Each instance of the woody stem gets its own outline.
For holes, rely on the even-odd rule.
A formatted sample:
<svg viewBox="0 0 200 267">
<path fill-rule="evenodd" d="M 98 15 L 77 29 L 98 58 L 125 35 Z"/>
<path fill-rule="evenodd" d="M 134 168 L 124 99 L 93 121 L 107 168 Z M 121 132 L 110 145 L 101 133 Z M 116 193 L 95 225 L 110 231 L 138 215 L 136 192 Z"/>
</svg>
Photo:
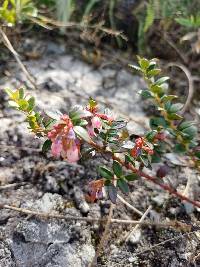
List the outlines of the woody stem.
<svg viewBox="0 0 200 267">
<path fill-rule="evenodd" d="M 174 195 L 182 200 L 192 204 L 193 205 L 200 208 L 200 203 L 190 199 L 190 198 L 187 197 L 178 192 L 173 188 L 169 186 L 166 184 L 160 183 L 156 178 L 149 175 L 142 171 L 135 168 L 131 165 L 126 163 L 118 157 L 114 155 L 113 158 L 119 162 L 128 169 L 132 171 L 142 177 L 143 177 L 148 180 L 159 186 L 164 190 L 169 192 L 169 193 Z"/>
<path fill-rule="evenodd" d="M 117 161 L 122 165 L 133 172 L 153 183 L 157 185 L 163 189 L 163 190 L 167 191 L 171 194 L 174 195 L 182 200 L 192 204 L 193 205 L 199 208 L 200 208 L 200 203 L 193 200 L 178 192 L 173 188 L 166 184 L 161 183 L 154 177 L 149 175 L 142 171 L 137 169 L 130 164 L 126 164 L 122 159 L 118 157 L 113 153 L 112 158 Z M 98 151 L 105 152 L 105 148 L 93 142 L 89 144 L 91 145 Z"/>
</svg>

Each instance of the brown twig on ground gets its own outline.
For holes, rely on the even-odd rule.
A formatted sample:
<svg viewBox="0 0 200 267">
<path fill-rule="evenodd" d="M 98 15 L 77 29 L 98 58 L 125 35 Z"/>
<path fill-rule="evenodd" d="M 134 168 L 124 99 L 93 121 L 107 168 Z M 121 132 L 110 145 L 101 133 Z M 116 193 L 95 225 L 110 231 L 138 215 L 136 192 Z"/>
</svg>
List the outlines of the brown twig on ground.
<svg viewBox="0 0 200 267">
<path fill-rule="evenodd" d="M 141 216 L 144 214 L 125 200 L 118 194 L 117 193 L 117 198 L 125 205 L 135 212 Z"/>
<path fill-rule="evenodd" d="M 10 188 L 22 186 L 28 184 L 26 182 L 22 182 L 20 183 L 15 183 L 3 185 L 0 186 L 0 190 L 3 190 L 10 189 Z"/>
<path fill-rule="evenodd" d="M 147 174 L 141 170 L 137 169 L 132 165 L 128 163 L 128 164 L 120 158 L 117 156 L 113 154 L 112 156 L 113 160 L 114 160 L 118 161 L 121 165 L 142 177 L 153 183 L 157 185 L 164 190 L 169 192 L 171 194 L 179 198 L 183 201 L 185 201 L 199 208 L 200 208 L 200 202 L 195 201 L 191 199 L 176 191 L 177 190 L 173 188 L 166 184 L 162 183 L 159 182 L 158 179 L 152 176 Z M 104 153 L 105 148 L 101 146 L 100 146 L 94 142 L 90 142 L 90 145 L 94 147 L 98 152 L 103 153 Z"/>
<path fill-rule="evenodd" d="M 182 70 L 185 74 L 188 80 L 188 93 L 186 101 L 181 111 L 182 114 L 185 113 L 185 112 L 188 108 L 190 104 L 194 93 L 194 89 L 193 78 L 191 73 L 187 67 L 180 63 L 173 62 L 169 62 L 171 63 L 167 64 L 166 68 L 175 66 L 176 67 L 177 67 Z"/>
<path fill-rule="evenodd" d="M 176 237 L 172 238 L 166 240 L 156 244 L 152 246 L 149 246 L 145 248 L 140 252 L 133 254 L 133 257 L 135 257 L 147 252 L 152 250 L 162 245 L 165 245 L 166 243 L 174 241 L 184 237 L 186 237 L 193 234 L 198 231 L 200 230 L 196 230 L 188 233 L 184 233 Z"/>
<path fill-rule="evenodd" d="M 142 177 L 152 182 L 160 187 L 164 190 L 169 192 L 170 194 L 174 195 L 182 200 L 184 200 L 189 203 L 190 203 L 195 206 L 199 208 L 200 208 L 200 203 L 196 201 L 192 200 L 178 192 L 173 188 L 166 184 L 162 183 L 159 182 L 158 179 L 155 178 L 145 173 L 144 172 L 137 169 L 131 165 L 126 163 L 118 157 L 116 156 L 114 156 L 113 159 L 117 160 L 119 162 L 128 169 L 132 171 Z"/>
<path fill-rule="evenodd" d="M 68 221 L 72 220 L 79 221 L 84 221 L 92 223 L 96 222 L 100 223 L 104 222 L 104 223 L 108 221 L 107 219 L 89 218 L 88 217 L 74 216 L 68 215 L 68 216 L 60 214 L 46 213 L 41 212 L 13 206 L 0 203 L 0 209 L 6 209 L 18 212 L 22 214 L 40 217 L 46 219 L 59 219 Z M 191 231 L 192 225 L 188 225 L 188 224 L 177 221 L 171 221 L 159 223 L 160 222 L 154 222 L 146 221 L 140 222 L 142 221 L 115 219 L 111 218 L 110 222 L 112 223 L 129 225 L 127 224 L 137 225 L 137 224 L 145 226 L 153 226 L 166 228 L 170 228 L 170 227 L 183 231 Z"/>
<path fill-rule="evenodd" d="M 109 231 L 110 225 L 112 221 L 113 211 L 115 206 L 116 205 L 111 202 L 111 203 L 108 216 L 104 231 L 102 237 L 101 236 L 100 242 L 97 248 L 97 250 L 95 254 L 95 256 L 90 266 L 91 267 L 95 267 L 97 264 L 97 260 L 100 255 L 105 244 L 109 236 Z"/>
<path fill-rule="evenodd" d="M 125 238 L 126 243 L 129 239 L 130 237 L 130 236 L 134 234 L 134 233 L 140 226 L 140 224 L 136 224 L 138 225 L 135 225 L 133 229 L 132 229 L 130 233 L 128 233 L 128 234 Z M 148 208 L 144 213 L 139 221 L 142 222 L 144 221 L 149 212 L 152 208 L 150 205 Z"/>
<path fill-rule="evenodd" d="M 8 48 L 11 53 L 12 53 L 20 67 L 27 78 L 34 88 L 35 89 L 37 89 L 37 87 L 34 79 L 30 74 L 27 69 L 24 65 L 20 59 L 19 55 L 18 54 L 13 47 L 7 36 L 4 31 L 0 28 L 0 32 L 3 40 L 4 45 Z"/>
<path fill-rule="evenodd" d="M 181 52 L 177 46 L 166 32 L 165 32 L 163 36 L 164 36 L 164 40 L 173 48 L 180 57 L 185 64 L 188 64 L 188 58 Z"/>
</svg>

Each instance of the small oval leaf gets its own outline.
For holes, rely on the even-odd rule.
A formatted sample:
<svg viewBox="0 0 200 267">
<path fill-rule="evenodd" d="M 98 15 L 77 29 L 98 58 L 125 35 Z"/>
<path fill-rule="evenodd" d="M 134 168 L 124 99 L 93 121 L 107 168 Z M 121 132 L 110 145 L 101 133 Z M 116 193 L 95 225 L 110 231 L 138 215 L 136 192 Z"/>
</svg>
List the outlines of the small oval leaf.
<svg viewBox="0 0 200 267">
<path fill-rule="evenodd" d="M 114 160 L 113 163 L 113 170 L 115 175 L 119 178 L 122 176 L 122 167 L 118 161 Z"/>
</svg>

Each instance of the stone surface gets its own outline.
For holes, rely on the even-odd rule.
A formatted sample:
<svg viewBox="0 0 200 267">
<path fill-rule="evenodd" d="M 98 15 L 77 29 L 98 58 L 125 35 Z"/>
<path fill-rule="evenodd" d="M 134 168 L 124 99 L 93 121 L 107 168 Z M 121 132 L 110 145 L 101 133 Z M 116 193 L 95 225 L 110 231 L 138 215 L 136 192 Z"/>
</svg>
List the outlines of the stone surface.
<svg viewBox="0 0 200 267">
<path fill-rule="evenodd" d="M 129 239 L 128 239 L 130 244 L 134 245 L 138 243 L 139 241 L 140 243 L 141 237 L 142 234 L 140 229 L 136 229 L 138 230 L 135 230 L 133 234 L 130 235 Z"/>
<path fill-rule="evenodd" d="M 76 223 L 69 221 L 50 219 L 43 220 L 38 218 L 29 218 L 31 219 L 22 218 L 17 222 L 10 222 L 9 226 L 11 231 L 6 232 L 5 244 L 0 243 L 0 260 L 1 266 L 12 267 L 16 266 L 25 267 L 29 266 L 32 267 L 57 267 L 55 266 L 64 267 L 68 266 L 71 267 L 81 266 L 79 267 L 87 267 L 92 260 L 95 254 L 94 246 L 91 243 L 90 230 L 85 227 L 77 227 Z M 41 199 L 26 201 L 26 208 L 46 213 L 51 212 L 56 212 L 56 210 L 64 209 L 64 202 L 61 196 L 55 194 L 45 193 Z M 78 215 L 76 209 L 65 209 L 65 212 L 71 214 Z M 7 265 L 3 265 L 4 262 Z"/>
</svg>

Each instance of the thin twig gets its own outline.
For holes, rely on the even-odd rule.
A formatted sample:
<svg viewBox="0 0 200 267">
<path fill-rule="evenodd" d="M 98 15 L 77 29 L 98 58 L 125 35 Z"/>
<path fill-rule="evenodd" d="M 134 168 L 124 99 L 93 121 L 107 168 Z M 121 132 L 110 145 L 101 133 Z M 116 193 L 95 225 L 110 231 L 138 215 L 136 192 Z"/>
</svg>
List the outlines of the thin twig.
<svg viewBox="0 0 200 267">
<path fill-rule="evenodd" d="M 185 177 L 187 177 L 187 183 L 183 193 L 183 195 L 188 196 L 189 196 L 189 193 L 192 181 L 192 178 L 189 171 L 189 168 L 187 168 L 183 171 L 185 171 Z"/>
<path fill-rule="evenodd" d="M 0 186 L 0 190 L 4 190 L 9 189 L 15 187 L 22 186 L 28 184 L 26 182 L 22 182 L 20 183 L 16 183 L 8 184 Z"/>
<path fill-rule="evenodd" d="M 133 235 L 136 230 L 140 227 L 140 224 L 136 224 L 138 225 L 135 225 L 131 232 L 125 237 L 125 238 L 126 243 L 129 239 L 131 235 Z M 151 204 L 146 211 L 144 213 L 139 221 L 142 222 L 143 222 L 147 215 L 148 215 L 150 210 L 152 209 Z"/>
<path fill-rule="evenodd" d="M 194 231 L 185 233 L 173 238 L 171 238 L 156 244 L 152 246 L 147 247 L 145 248 L 140 252 L 133 254 L 133 257 L 135 257 L 147 252 L 148 251 L 150 251 L 156 248 L 169 242 L 175 241 L 186 236 L 188 236 L 195 233 L 196 232 L 200 230 L 196 230 Z"/>
<path fill-rule="evenodd" d="M 34 79 L 30 74 L 20 59 L 19 55 L 18 54 L 13 47 L 7 36 L 4 31 L 0 28 L 0 32 L 2 36 L 4 44 L 9 50 L 12 53 L 20 67 L 24 73 L 27 78 L 30 82 L 34 88 L 35 89 L 37 89 L 37 87 Z"/>
<path fill-rule="evenodd" d="M 99 244 L 96 251 L 95 256 L 90 266 L 91 267 L 95 267 L 97 263 L 97 260 L 100 255 L 103 248 L 108 238 L 109 234 L 110 225 L 112 221 L 113 211 L 115 206 L 116 205 L 111 202 L 110 209 L 109 208 L 109 213 L 105 227 L 104 231 Z"/>
<path fill-rule="evenodd" d="M 105 222 L 107 222 L 107 219 L 102 219 L 85 217 L 77 216 L 72 216 L 68 215 L 68 216 L 60 214 L 46 213 L 17 207 L 0 203 L 0 209 L 6 209 L 15 211 L 23 214 L 35 216 L 40 217 L 46 219 L 52 219 L 50 218 L 56 219 L 60 219 L 68 221 L 71 220 L 81 221 L 92 222 L 90 223 L 96 222 L 100 223 Z M 168 228 L 170 227 L 186 231 L 190 231 L 192 227 L 193 226 L 177 221 L 172 221 L 159 223 L 157 222 L 147 222 L 145 221 L 141 222 L 137 220 L 129 220 L 115 219 L 111 219 L 110 222 L 112 223 L 123 224 L 127 225 L 130 224 L 135 225 L 139 224 L 145 226 L 152 226 Z"/>
<path fill-rule="evenodd" d="M 144 214 L 125 200 L 118 194 L 117 193 L 117 198 L 124 204 L 132 210 L 141 216 Z"/>
<path fill-rule="evenodd" d="M 184 55 L 183 55 L 179 49 L 169 36 L 165 31 L 164 37 L 165 41 L 173 48 L 183 61 L 185 64 L 188 64 L 188 58 Z"/>
<path fill-rule="evenodd" d="M 174 62 L 170 62 L 166 67 L 168 68 L 169 67 L 173 67 L 173 66 L 177 67 L 182 70 L 185 74 L 188 80 L 188 93 L 186 101 L 181 111 L 182 114 L 185 113 L 185 112 L 188 108 L 190 104 L 193 97 L 194 91 L 193 77 L 192 77 L 191 73 L 187 67 L 182 64 Z"/>
<path fill-rule="evenodd" d="M 132 171 L 134 172 L 132 173 L 136 173 L 140 176 L 157 185 L 163 189 L 163 190 L 167 191 L 171 194 L 174 195 L 179 198 L 183 201 L 185 201 L 192 204 L 193 205 L 199 208 L 200 208 L 200 203 L 191 199 L 176 191 L 177 190 L 173 188 L 166 184 L 162 183 L 159 182 L 156 178 L 149 175 L 144 172 L 137 169 L 131 165 L 126 163 L 118 157 L 116 156 L 112 157 L 119 162 L 128 169 Z"/>
</svg>

